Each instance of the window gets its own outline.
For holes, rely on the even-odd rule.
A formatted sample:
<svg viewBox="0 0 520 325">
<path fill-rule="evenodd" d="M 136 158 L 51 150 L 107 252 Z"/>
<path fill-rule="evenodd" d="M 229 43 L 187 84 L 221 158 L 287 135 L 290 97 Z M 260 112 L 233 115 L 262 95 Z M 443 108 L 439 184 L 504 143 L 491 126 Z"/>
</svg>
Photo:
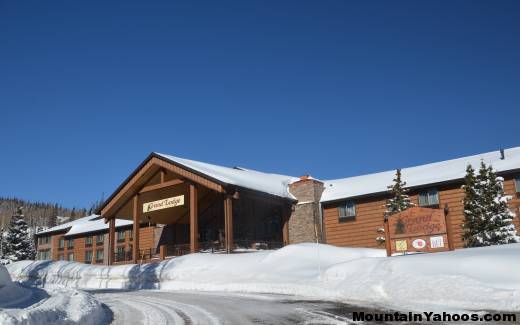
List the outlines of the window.
<svg viewBox="0 0 520 325">
<path fill-rule="evenodd" d="M 64 259 L 64 254 L 59 254 L 58 256 L 58 260 L 63 261 Z"/>
<path fill-rule="evenodd" d="M 49 260 L 50 258 L 50 251 L 48 250 L 43 250 L 45 251 L 40 251 L 39 254 L 39 260 Z"/>
<path fill-rule="evenodd" d="M 91 246 L 93 242 L 93 240 L 92 236 L 89 236 L 85 237 L 85 245 L 87 246 Z"/>
<path fill-rule="evenodd" d="M 104 253 L 103 249 L 99 249 L 97 250 L 96 251 L 96 262 L 103 262 L 104 257 Z"/>
<path fill-rule="evenodd" d="M 356 207 L 354 202 L 352 201 L 346 201 L 345 204 L 338 207 L 339 217 L 340 220 L 351 219 L 355 218 L 356 214 Z"/>
<path fill-rule="evenodd" d="M 67 260 L 70 261 L 74 261 L 74 254 L 71 252 L 70 251 L 67 255 Z"/>
<path fill-rule="evenodd" d="M 74 247 L 74 239 L 67 239 L 67 248 L 69 248 L 69 249 Z"/>
<path fill-rule="evenodd" d="M 58 245 L 59 249 L 63 249 L 64 247 L 64 238 L 62 237 L 60 238 L 59 239 Z"/>
<path fill-rule="evenodd" d="M 438 191 L 435 189 L 428 189 L 430 190 L 421 191 L 418 198 L 419 202 L 419 206 L 426 207 L 430 207 L 439 206 L 439 198 Z"/>
<path fill-rule="evenodd" d="M 133 238 L 133 231 L 131 228 L 128 232 L 129 234 L 129 239 L 132 240 Z"/>
<path fill-rule="evenodd" d="M 42 245 L 49 244 L 50 238 L 49 236 L 43 236 L 38 239 L 38 243 Z"/>
<path fill-rule="evenodd" d="M 125 231 L 123 230 L 121 230 L 117 232 L 117 241 L 124 241 L 125 239 Z"/>
<path fill-rule="evenodd" d="M 116 249 L 116 261 L 123 261 L 125 260 L 125 256 L 124 247 L 122 246 L 118 246 Z"/>
<path fill-rule="evenodd" d="M 520 193 L 520 176 L 517 176 L 514 181 L 515 183 L 515 189 L 516 193 Z"/>
<path fill-rule="evenodd" d="M 98 234 L 96 237 L 96 243 L 103 243 L 104 241 L 104 234 Z"/>
<path fill-rule="evenodd" d="M 85 252 L 85 263 L 91 263 L 92 261 L 93 256 L 93 252 L 90 250 L 86 251 Z"/>
</svg>

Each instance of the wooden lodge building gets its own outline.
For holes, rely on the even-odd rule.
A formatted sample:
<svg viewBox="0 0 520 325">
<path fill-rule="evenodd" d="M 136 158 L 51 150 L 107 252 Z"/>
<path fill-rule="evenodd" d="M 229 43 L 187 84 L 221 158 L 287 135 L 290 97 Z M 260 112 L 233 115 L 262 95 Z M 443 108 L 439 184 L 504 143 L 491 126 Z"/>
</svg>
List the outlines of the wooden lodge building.
<svg viewBox="0 0 520 325">
<path fill-rule="evenodd" d="M 237 249 L 274 249 L 290 243 L 319 242 L 340 246 L 384 248 L 384 244 L 377 241 L 378 229 L 383 228 L 385 204 L 389 196 L 387 186 L 391 185 L 396 171 L 391 171 L 333 180 L 318 180 L 308 176 L 296 177 L 267 173 L 241 168 L 229 168 L 152 152 L 104 203 L 96 215 L 86 217 L 36 233 L 38 259 L 69 260 L 88 263 L 107 264 L 149 262 L 193 252 L 231 252 Z M 461 188 L 467 165 L 471 164 L 477 171 L 481 161 L 491 165 L 504 179 L 504 191 L 513 198 L 508 203 L 512 211 L 520 216 L 520 147 L 402 169 L 402 179 L 407 183 L 413 202 L 421 207 L 448 208 L 455 248 L 462 248 L 463 192 Z M 520 223 L 518 217 L 513 220 L 520 231 Z"/>
</svg>

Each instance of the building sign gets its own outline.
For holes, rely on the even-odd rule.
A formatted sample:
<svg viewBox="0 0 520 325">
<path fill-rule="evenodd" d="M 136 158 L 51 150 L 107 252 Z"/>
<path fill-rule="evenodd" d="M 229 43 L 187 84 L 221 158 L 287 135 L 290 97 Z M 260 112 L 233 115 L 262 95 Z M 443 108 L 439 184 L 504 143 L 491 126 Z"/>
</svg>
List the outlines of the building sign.
<svg viewBox="0 0 520 325">
<path fill-rule="evenodd" d="M 143 213 L 151 212 L 153 211 L 180 206 L 184 205 L 184 195 L 179 195 L 181 196 L 177 196 L 163 199 L 151 202 L 148 202 L 143 204 Z"/>
<path fill-rule="evenodd" d="M 399 213 L 389 215 L 385 223 L 385 236 L 387 244 L 387 255 L 420 252 L 436 252 L 449 250 L 453 250 L 450 230 L 448 224 L 447 217 L 442 209 L 434 209 L 418 207 L 413 207 Z"/>
</svg>

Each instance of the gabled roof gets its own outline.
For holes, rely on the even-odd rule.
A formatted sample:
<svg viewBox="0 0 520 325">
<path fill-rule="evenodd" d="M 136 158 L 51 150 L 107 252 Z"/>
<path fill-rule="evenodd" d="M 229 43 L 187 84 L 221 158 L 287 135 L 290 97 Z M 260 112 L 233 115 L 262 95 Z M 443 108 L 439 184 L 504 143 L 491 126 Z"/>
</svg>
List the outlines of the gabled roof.
<svg viewBox="0 0 520 325">
<path fill-rule="evenodd" d="M 96 213 L 100 213 L 107 205 L 132 179 L 151 159 L 156 158 L 173 164 L 214 182 L 223 186 L 232 185 L 288 199 L 296 202 L 296 198 L 289 192 L 288 185 L 293 182 L 298 180 L 297 177 L 261 172 L 243 168 L 234 168 L 221 166 L 160 153 L 152 152 L 126 179 L 97 210 Z"/>
<path fill-rule="evenodd" d="M 466 168 L 468 164 L 472 165 L 474 169 L 478 170 L 481 161 L 491 165 L 498 172 L 502 172 L 516 170 L 520 170 L 520 147 L 516 147 L 504 150 L 504 159 L 501 159 L 501 155 L 500 151 L 496 151 L 423 165 L 402 169 L 402 180 L 406 182 L 407 187 L 416 187 L 430 185 L 463 179 L 465 175 Z M 325 189 L 321 198 L 321 202 L 326 202 L 386 192 L 388 185 L 391 185 L 395 176 L 395 170 L 334 180 L 325 180 Z"/>
<path fill-rule="evenodd" d="M 244 168 L 231 168 L 183 158 L 159 153 L 154 153 L 169 161 L 182 166 L 188 169 L 210 177 L 210 178 L 226 185 L 233 185 L 252 190 L 269 194 L 288 199 L 295 200 L 295 197 L 289 192 L 288 188 L 289 184 L 300 179 L 296 177 L 270 173 L 266 173 Z"/>
<path fill-rule="evenodd" d="M 109 226 L 103 219 L 99 219 L 99 215 L 92 215 L 77 219 L 73 221 L 56 226 L 36 233 L 37 236 L 59 232 L 65 232 L 64 236 L 69 236 L 82 234 L 100 231 L 104 230 L 108 230 Z M 128 220 L 116 219 L 116 228 L 132 225 L 134 223 Z"/>
</svg>

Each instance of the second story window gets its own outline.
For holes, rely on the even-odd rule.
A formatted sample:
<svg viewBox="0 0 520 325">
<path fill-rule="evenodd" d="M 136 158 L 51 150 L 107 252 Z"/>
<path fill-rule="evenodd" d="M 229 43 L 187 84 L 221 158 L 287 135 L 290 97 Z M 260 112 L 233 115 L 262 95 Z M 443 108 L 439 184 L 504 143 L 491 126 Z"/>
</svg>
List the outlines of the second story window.
<svg viewBox="0 0 520 325">
<path fill-rule="evenodd" d="M 92 262 L 93 254 L 92 250 L 87 250 L 89 251 L 85 251 L 85 263 L 90 263 Z"/>
<path fill-rule="evenodd" d="M 345 220 L 354 219 L 356 215 L 356 206 L 354 202 L 352 201 L 348 201 L 338 207 L 339 219 L 340 220 Z"/>
<path fill-rule="evenodd" d="M 125 239 L 125 231 L 123 230 L 121 230 L 117 232 L 117 241 L 124 241 Z"/>
<path fill-rule="evenodd" d="M 514 179 L 515 185 L 515 189 L 516 193 L 520 193 L 520 176 L 518 176 Z"/>
<path fill-rule="evenodd" d="M 39 238 L 38 243 L 41 245 L 49 244 L 50 240 L 50 237 L 48 236 L 44 236 Z"/>
<path fill-rule="evenodd" d="M 418 196 L 419 206 L 424 207 L 438 207 L 439 205 L 439 195 L 437 190 L 435 189 L 428 189 L 430 190 L 421 191 Z"/>
<path fill-rule="evenodd" d="M 104 257 L 104 251 L 101 249 L 100 249 L 96 251 L 96 262 L 98 262 L 98 263 L 103 261 Z"/>
<path fill-rule="evenodd" d="M 64 239 L 62 236 L 60 239 L 59 237 L 58 246 L 61 250 L 62 249 L 64 248 Z"/>
<path fill-rule="evenodd" d="M 74 239 L 67 239 L 67 248 L 69 248 L 69 249 L 74 247 Z"/>
<path fill-rule="evenodd" d="M 99 244 L 104 242 L 104 234 L 99 234 L 97 235 L 96 236 L 96 243 L 98 243 Z"/>
<path fill-rule="evenodd" d="M 85 245 L 87 246 L 91 246 L 93 242 L 92 237 L 93 236 L 89 236 L 85 237 Z"/>
</svg>

